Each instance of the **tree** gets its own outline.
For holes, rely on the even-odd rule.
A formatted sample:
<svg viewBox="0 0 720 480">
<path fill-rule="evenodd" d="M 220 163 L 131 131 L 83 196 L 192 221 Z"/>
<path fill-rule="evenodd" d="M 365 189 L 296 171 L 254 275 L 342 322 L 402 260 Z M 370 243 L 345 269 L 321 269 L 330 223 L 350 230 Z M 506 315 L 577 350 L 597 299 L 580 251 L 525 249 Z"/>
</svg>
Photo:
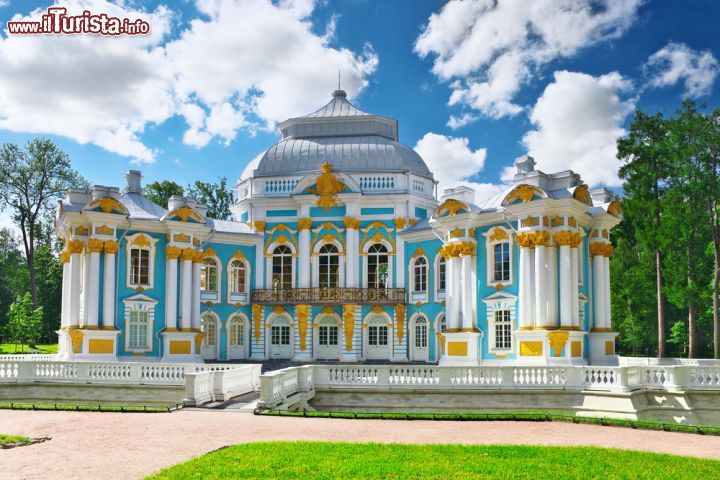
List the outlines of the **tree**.
<svg viewBox="0 0 720 480">
<path fill-rule="evenodd" d="M 228 220 L 231 216 L 230 207 L 232 204 L 232 195 L 227 186 L 227 177 L 221 177 L 217 183 L 209 183 L 197 181 L 192 185 L 188 186 L 187 191 L 189 196 L 201 203 L 207 205 L 208 209 L 207 216 L 215 219 Z"/>
<path fill-rule="evenodd" d="M 11 305 L 8 313 L 9 321 L 6 327 L 7 332 L 6 334 L 14 343 L 18 343 L 22 345 L 27 344 L 32 347 L 36 344 L 41 334 L 42 317 L 43 315 L 42 307 L 34 308 L 31 299 L 30 293 L 26 293 L 22 296 L 18 296 L 15 302 Z"/>
<path fill-rule="evenodd" d="M 50 209 L 52 202 L 62 197 L 69 188 L 88 185 L 72 168 L 67 154 L 61 150 L 49 139 L 38 138 L 29 142 L 24 149 L 12 144 L 5 144 L 0 147 L 0 206 L 12 208 L 13 219 L 20 229 L 29 274 L 30 294 L 33 307 L 37 306 L 37 288 L 36 273 L 34 264 L 37 232 L 42 216 Z"/>
<path fill-rule="evenodd" d="M 623 205 L 626 215 L 636 218 L 636 233 L 638 245 L 652 252 L 655 259 L 655 288 L 656 300 L 658 357 L 666 356 L 663 284 L 663 258 L 661 248 L 660 228 L 663 214 L 662 203 L 669 166 L 668 161 L 667 143 L 668 129 L 666 122 L 660 114 L 650 116 L 641 111 L 637 111 L 630 126 L 628 136 L 617 141 L 618 158 L 624 161 L 624 165 L 620 168 L 619 175 L 624 181 L 625 198 Z"/>
<path fill-rule="evenodd" d="M 144 196 L 156 204 L 164 208 L 168 207 L 168 201 L 171 196 L 175 195 L 184 196 L 184 190 L 182 186 L 172 181 L 166 180 L 160 181 L 152 182 L 146 185 L 144 189 Z"/>
<path fill-rule="evenodd" d="M 7 322 L 7 313 L 16 296 L 27 291 L 28 277 L 23 256 L 19 246 L 19 242 L 16 236 L 10 229 L 2 228 L 0 231 L 0 285 L 3 285 L 0 289 L 0 330 L 4 327 Z"/>
</svg>

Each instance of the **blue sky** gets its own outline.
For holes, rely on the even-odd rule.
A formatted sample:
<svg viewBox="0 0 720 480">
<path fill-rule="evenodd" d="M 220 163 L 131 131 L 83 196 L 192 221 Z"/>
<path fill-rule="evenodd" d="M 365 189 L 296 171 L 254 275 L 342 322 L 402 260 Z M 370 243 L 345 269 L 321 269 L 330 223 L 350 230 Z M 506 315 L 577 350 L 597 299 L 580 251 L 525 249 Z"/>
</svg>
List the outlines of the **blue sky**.
<svg viewBox="0 0 720 480">
<path fill-rule="evenodd" d="M 337 1 L 201 0 L 184 2 L 76 0 L 57 3 L 70 8 L 150 20 L 152 32 L 147 38 L 101 38 L 89 35 L 17 37 L 3 29 L 14 16 L 35 17 L 51 3 L 0 0 L 0 142 L 23 143 L 38 135 L 51 136 L 71 157 L 73 166 L 92 183 L 122 185 L 122 174 L 130 168 L 141 168 L 146 181 L 169 179 L 182 184 L 225 176 L 234 182 L 249 161 L 279 138 L 272 125 L 289 116 L 307 113 L 325 104 L 336 85 L 338 68 L 352 101 L 363 110 L 399 119 L 401 141 L 421 152 L 443 187 L 463 182 L 476 188 L 478 198 L 493 193 L 508 176 L 514 158 L 530 152 L 546 172 L 572 168 L 593 184 L 619 188 L 613 140 L 624 131 L 635 108 L 672 113 L 685 96 L 718 107 L 718 75 L 720 7 L 716 1 L 566 0 L 447 2 L 428 0 L 355 0 Z"/>
</svg>

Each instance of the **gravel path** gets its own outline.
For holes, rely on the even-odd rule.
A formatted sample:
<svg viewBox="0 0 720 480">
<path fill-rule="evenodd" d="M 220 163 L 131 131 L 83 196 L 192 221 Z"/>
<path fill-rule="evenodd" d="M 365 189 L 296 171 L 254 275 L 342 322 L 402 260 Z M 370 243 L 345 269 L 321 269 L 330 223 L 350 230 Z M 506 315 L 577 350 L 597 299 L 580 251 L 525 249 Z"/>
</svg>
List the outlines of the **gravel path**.
<svg viewBox="0 0 720 480">
<path fill-rule="evenodd" d="M 495 444 L 578 445 L 624 448 L 720 459 L 720 437 L 559 423 L 509 422 L 472 422 L 355 420 L 258 416 L 240 411 L 218 411 L 197 409 L 168 413 L 143 414 L 25 411 L 0 410 L 0 432 L 35 437 L 53 437 L 50 441 L 30 446 L 0 451 L 0 479 L 139 479 L 158 470 L 227 445 L 255 441 L 292 440 L 364 441 L 385 442 Z"/>
</svg>

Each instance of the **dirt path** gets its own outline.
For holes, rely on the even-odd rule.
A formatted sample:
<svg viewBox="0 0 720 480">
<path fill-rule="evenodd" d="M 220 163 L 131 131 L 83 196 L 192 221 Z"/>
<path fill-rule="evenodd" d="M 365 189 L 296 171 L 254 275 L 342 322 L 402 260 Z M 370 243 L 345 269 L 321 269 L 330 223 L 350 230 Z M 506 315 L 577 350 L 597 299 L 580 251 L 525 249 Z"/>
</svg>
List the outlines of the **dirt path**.
<svg viewBox="0 0 720 480">
<path fill-rule="evenodd" d="M 318 419 L 260 416 L 235 411 L 189 410 L 172 413 L 142 414 L 18 411 L 0 410 L 0 432 L 35 437 L 50 436 L 52 440 L 30 446 L 0 451 L 0 479 L 137 479 L 161 469 L 226 445 L 255 441 L 289 440 L 372 441 L 379 442 L 428 443 L 583 445 L 632 449 L 720 459 L 720 437 L 559 423 L 507 422 L 461 422 Z"/>
</svg>

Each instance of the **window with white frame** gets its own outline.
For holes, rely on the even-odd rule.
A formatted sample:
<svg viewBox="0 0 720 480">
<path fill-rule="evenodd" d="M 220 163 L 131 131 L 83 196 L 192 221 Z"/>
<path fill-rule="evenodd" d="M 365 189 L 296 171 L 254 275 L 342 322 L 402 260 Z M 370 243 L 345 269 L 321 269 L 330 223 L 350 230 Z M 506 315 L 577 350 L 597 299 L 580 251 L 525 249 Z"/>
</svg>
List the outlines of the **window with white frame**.
<svg viewBox="0 0 720 480">
<path fill-rule="evenodd" d="M 290 326 L 276 325 L 271 327 L 271 344 L 275 346 L 285 346 L 290 345 Z"/>
<path fill-rule="evenodd" d="M 495 350 L 510 350 L 512 347 L 512 324 L 510 310 L 503 309 L 505 310 L 497 310 L 494 312 L 495 320 L 494 324 L 495 332 Z"/>
<path fill-rule="evenodd" d="M 507 286 L 513 284 L 513 246 L 511 233 L 503 227 L 494 227 L 485 234 L 486 238 L 486 249 L 487 255 L 486 259 L 487 269 L 486 273 L 488 286 L 496 287 L 500 285 Z"/>
<path fill-rule="evenodd" d="M 148 311 L 129 311 L 128 324 L 128 349 L 140 349 L 144 350 L 149 347 L 148 340 Z"/>
<path fill-rule="evenodd" d="M 204 292 L 217 292 L 218 288 L 218 269 L 217 262 L 213 257 L 208 257 L 203 260 L 201 268 L 200 278 L 201 290 Z"/>
<path fill-rule="evenodd" d="M 232 319 L 229 326 L 229 340 L 231 346 L 242 346 L 244 343 L 244 324 L 243 320 L 240 316 L 236 315 Z"/>
<path fill-rule="evenodd" d="M 368 284 L 368 288 L 386 288 L 388 279 L 388 251 L 386 246 L 378 243 L 370 246 L 368 250 L 368 267 L 367 272 Z"/>
<path fill-rule="evenodd" d="M 388 346 L 388 327 L 383 325 L 370 325 L 368 328 L 368 342 L 370 346 Z"/>
<path fill-rule="evenodd" d="M 138 353 L 148 352 L 153 350 L 153 339 L 155 308 L 157 301 L 143 294 L 139 294 L 123 299 L 124 307 L 124 324 L 125 350 L 129 352 Z"/>
<path fill-rule="evenodd" d="M 414 342 L 416 348 L 427 348 L 428 344 L 428 322 L 426 318 L 421 316 L 415 320 L 415 335 Z"/>
<path fill-rule="evenodd" d="M 332 244 L 326 244 L 321 247 L 318 254 L 319 262 L 319 288 L 337 288 L 339 285 L 339 252 L 336 246 Z"/>
<path fill-rule="evenodd" d="M 497 292 L 483 300 L 486 305 L 487 331 L 489 335 L 488 342 L 489 352 L 500 355 L 505 355 L 513 352 L 514 327 L 516 318 L 516 305 L 517 297 L 506 292 L 501 292 Z"/>
<path fill-rule="evenodd" d="M 319 337 L 318 341 L 320 346 L 334 346 L 338 345 L 338 327 L 333 325 L 320 325 L 319 328 Z"/>
<path fill-rule="evenodd" d="M 446 276 L 447 266 L 445 258 L 439 253 L 435 258 L 434 271 L 435 269 L 434 283 L 435 297 L 437 302 L 445 298 L 446 282 Z"/>
<path fill-rule="evenodd" d="M 201 328 L 202 332 L 206 335 L 205 342 L 208 347 L 214 347 L 216 342 L 216 319 L 212 314 L 207 314 L 202 317 L 201 324 Z"/>
<path fill-rule="evenodd" d="M 427 261 L 424 257 L 419 257 L 414 261 L 413 266 L 413 292 L 418 293 L 427 293 L 428 274 Z"/>
<path fill-rule="evenodd" d="M 272 257 L 272 288 L 277 290 L 292 289 L 292 250 L 286 245 L 280 245 L 273 250 Z"/>
<path fill-rule="evenodd" d="M 242 260 L 236 259 L 231 261 L 229 273 L 229 288 L 231 294 L 247 294 L 247 266 Z"/>
<path fill-rule="evenodd" d="M 153 288 L 154 282 L 154 262 L 157 239 L 153 238 L 147 234 L 143 233 L 138 233 L 128 237 L 126 241 L 126 284 L 128 288 L 140 290 L 148 290 Z"/>
</svg>

